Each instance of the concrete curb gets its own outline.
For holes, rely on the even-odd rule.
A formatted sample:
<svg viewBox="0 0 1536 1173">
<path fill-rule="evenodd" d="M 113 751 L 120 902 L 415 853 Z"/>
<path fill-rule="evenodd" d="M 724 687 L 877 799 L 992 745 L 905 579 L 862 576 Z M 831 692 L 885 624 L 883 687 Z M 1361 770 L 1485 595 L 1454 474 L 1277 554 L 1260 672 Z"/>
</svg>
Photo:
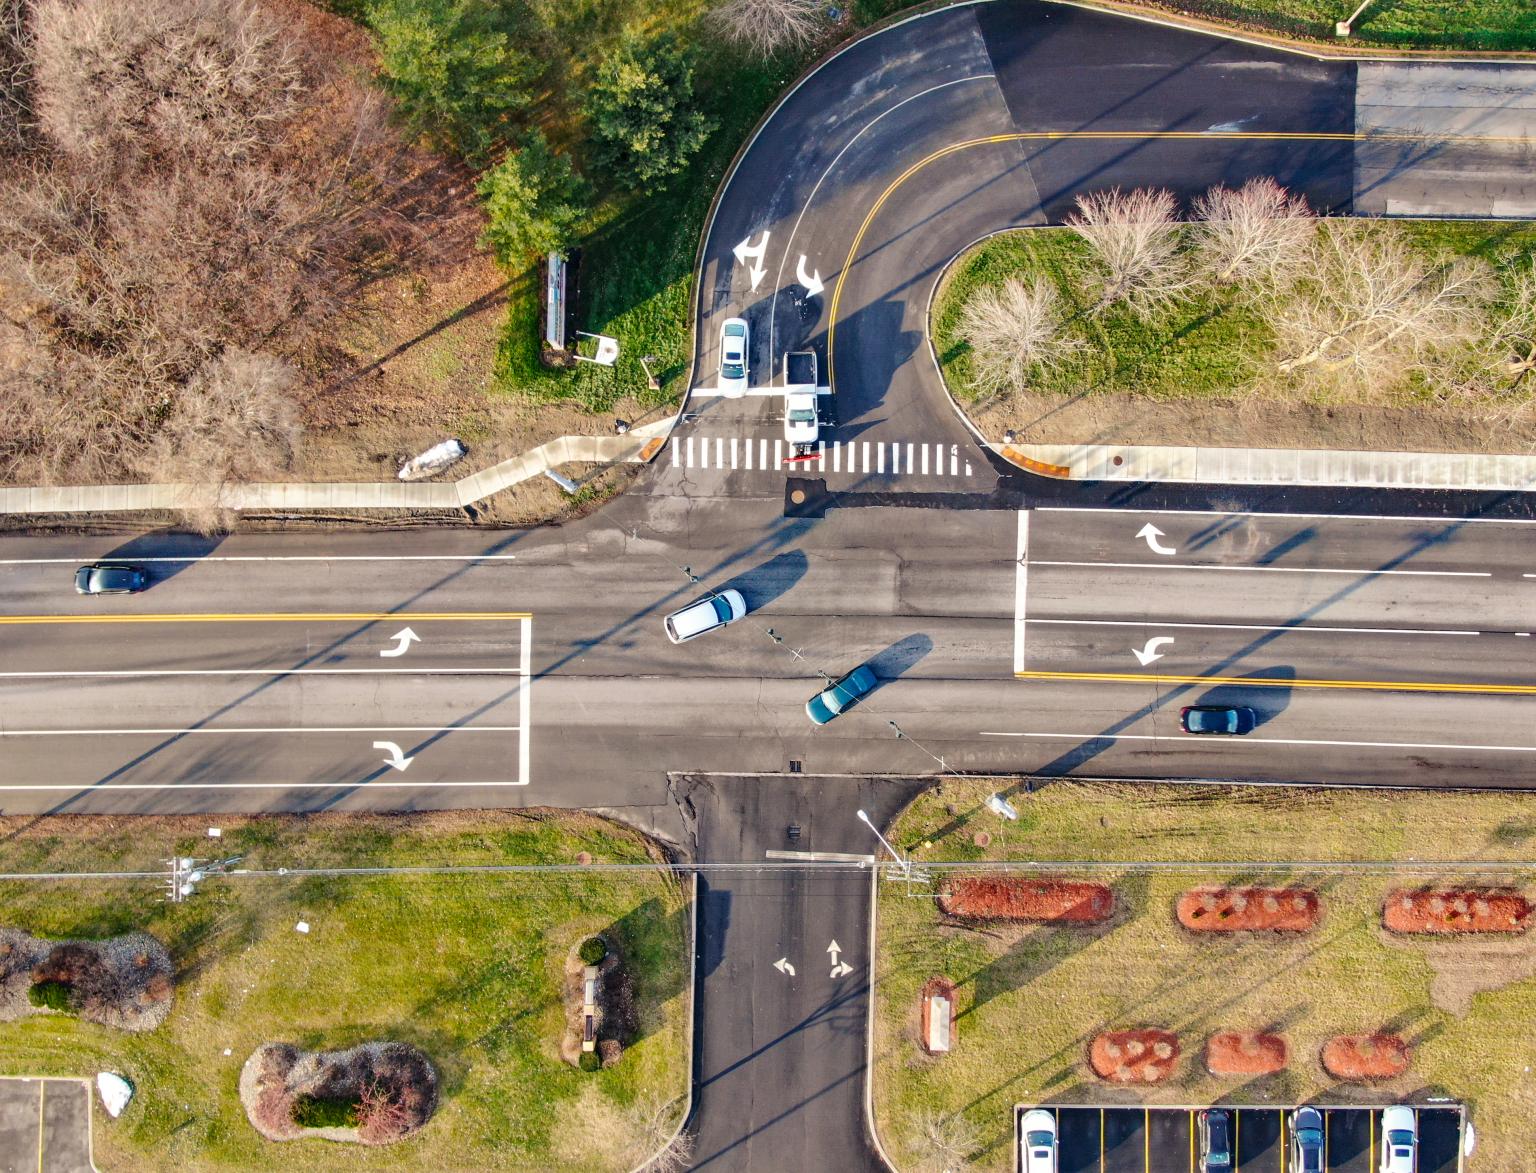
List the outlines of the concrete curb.
<svg viewBox="0 0 1536 1173">
<path fill-rule="evenodd" d="M 888 1169 L 894 1171 L 898 1168 L 886 1152 L 878 1132 L 874 1110 L 874 1040 L 876 1024 L 876 988 L 877 984 L 876 959 L 880 863 L 871 866 L 871 905 L 868 941 L 869 973 L 867 1022 L 866 1029 L 866 1074 L 864 1084 L 864 1104 L 867 1130 L 876 1154 Z"/>
<path fill-rule="evenodd" d="M 688 960 L 689 976 L 685 1055 L 687 1072 L 684 1106 L 677 1125 L 672 1133 L 656 1151 L 628 1172 L 642 1173 L 670 1148 L 687 1127 L 693 1113 L 694 1029 L 695 998 L 697 974 L 698 910 L 698 871 L 693 871 L 690 876 L 690 913 L 688 943 Z"/>
</svg>

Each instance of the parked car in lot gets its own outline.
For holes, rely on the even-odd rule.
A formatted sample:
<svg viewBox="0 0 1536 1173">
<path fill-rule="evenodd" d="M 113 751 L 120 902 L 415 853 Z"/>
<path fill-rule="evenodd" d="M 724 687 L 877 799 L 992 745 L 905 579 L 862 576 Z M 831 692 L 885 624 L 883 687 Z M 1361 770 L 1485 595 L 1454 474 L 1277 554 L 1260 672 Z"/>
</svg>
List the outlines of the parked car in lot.
<svg viewBox="0 0 1536 1173">
<path fill-rule="evenodd" d="M 728 398 L 739 398 L 746 394 L 748 386 L 748 372 L 749 330 L 747 322 L 743 318 L 731 317 L 722 324 L 720 342 L 721 364 L 719 378 L 719 389 L 722 395 Z"/>
<path fill-rule="evenodd" d="M 1382 1150 L 1380 1166 L 1380 1173 L 1415 1173 L 1417 1149 L 1417 1122 L 1414 1110 L 1406 1106 L 1399 1105 L 1386 1108 L 1382 1113 Z"/>
<path fill-rule="evenodd" d="M 1324 1173 L 1324 1133 L 1321 1113 L 1310 1105 L 1294 1109 L 1290 1117 L 1290 1160 L 1287 1173 Z"/>
<path fill-rule="evenodd" d="M 875 689 L 879 680 L 866 665 L 861 665 L 807 701 L 806 710 L 809 717 L 816 725 L 824 725 L 854 706 Z"/>
<path fill-rule="evenodd" d="M 75 589 L 79 594 L 90 595 L 135 593 L 146 589 L 148 582 L 147 574 L 140 568 L 124 564 L 106 563 L 97 563 L 78 568 L 75 574 Z"/>
<path fill-rule="evenodd" d="M 1020 1168 L 1023 1173 L 1057 1173 L 1057 1121 L 1050 1111 L 1036 1108 L 1025 1113 L 1020 1123 Z"/>
<path fill-rule="evenodd" d="M 726 589 L 696 601 L 666 617 L 663 627 L 672 643 L 682 643 L 723 627 L 740 619 L 748 613 L 748 607 L 742 594 L 734 589 Z"/>
<path fill-rule="evenodd" d="M 1226 1109 L 1210 1108 L 1200 1112 L 1197 1119 L 1199 1154 L 1199 1173 L 1228 1173 L 1232 1166 L 1231 1125 L 1231 1115 Z"/>
<path fill-rule="evenodd" d="M 1250 732 L 1257 726 L 1257 716 L 1252 708 L 1237 706 L 1186 706 L 1180 710 L 1180 727 L 1185 733 L 1201 735 L 1242 735 Z"/>
</svg>

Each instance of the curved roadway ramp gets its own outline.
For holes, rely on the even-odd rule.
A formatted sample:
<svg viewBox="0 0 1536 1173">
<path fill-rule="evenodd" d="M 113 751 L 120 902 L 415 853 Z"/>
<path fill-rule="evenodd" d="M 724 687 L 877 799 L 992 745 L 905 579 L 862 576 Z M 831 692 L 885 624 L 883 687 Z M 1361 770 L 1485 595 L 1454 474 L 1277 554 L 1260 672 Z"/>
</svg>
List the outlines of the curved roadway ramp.
<svg viewBox="0 0 1536 1173">
<path fill-rule="evenodd" d="M 1536 179 L 1529 166 L 1536 137 L 1536 66 L 1326 60 L 1146 21 L 1036 0 L 992 0 L 911 18 L 848 47 L 803 81 L 765 122 L 726 184 L 705 241 L 699 281 L 695 374 L 686 420 L 648 478 L 652 491 L 690 496 L 773 496 L 782 482 L 781 401 L 773 395 L 787 350 L 815 349 L 836 408 L 826 457 L 814 466 L 834 490 L 975 492 L 1016 470 L 991 461 L 950 407 L 926 344 L 926 308 L 943 267 L 972 241 L 1002 229 L 1059 222 L 1082 192 L 1151 185 L 1169 188 L 1185 201 L 1213 185 L 1271 175 L 1326 213 L 1536 216 Z M 735 315 L 750 322 L 751 391 L 744 400 L 716 395 L 720 323 Z"/>
</svg>

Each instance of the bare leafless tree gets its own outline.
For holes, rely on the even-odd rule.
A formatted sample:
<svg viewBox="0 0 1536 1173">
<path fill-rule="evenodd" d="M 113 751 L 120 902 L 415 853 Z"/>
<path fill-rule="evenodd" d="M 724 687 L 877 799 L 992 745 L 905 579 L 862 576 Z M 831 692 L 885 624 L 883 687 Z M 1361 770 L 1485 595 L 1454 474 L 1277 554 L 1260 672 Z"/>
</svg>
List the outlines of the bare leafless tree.
<svg viewBox="0 0 1536 1173">
<path fill-rule="evenodd" d="M 1216 287 L 1229 286 L 1258 281 L 1271 288 L 1285 283 L 1297 270 L 1316 231 L 1316 222 L 1304 199 L 1289 193 L 1271 177 L 1252 179 L 1236 190 L 1218 185 L 1195 200 L 1196 246 L 1203 277 Z"/>
<path fill-rule="evenodd" d="M 1321 231 L 1302 268 L 1297 296 L 1281 299 L 1271 314 L 1277 341 L 1277 370 L 1323 389 L 1347 382 L 1355 392 L 1387 391 L 1415 372 L 1433 380 L 1432 358 L 1478 340 L 1483 327 L 1482 315 L 1496 288 L 1485 265 L 1458 258 L 1423 259 L 1398 236 L 1340 224 Z"/>
<path fill-rule="evenodd" d="M 1034 378 L 1054 370 L 1084 346 L 1082 340 L 1069 332 L 1054 285 L 1038 276 L 1029 284 L 1010 278 L 1000 286 L 982 288 L 962 307 L 957 330 L 970 344 L 972 352 L 971 386 L 984 395 L 1024 389 Z"/>
<path fill-rule="evenodd" d="M 1067 216 L 1065 223 L 1091 246 L 1101 274 L 1094 311 L 1099 312 L 1121 303 L 1140 318 L 1153 317 L 1167 310 L 1193 288 L 1190 267 L 1180 246 L 1177 205 L 1172 193 L 1158 189 L 1137 189 L 1123 195 L 1118 188 L 1078 196 L 1077 211 Z"/>
<path fill-rule="evenodd" d="M 1506 378 L 1505 390 L 1517 392 L 1525 390 L 1528 384 L 1536 383 L 1533 373 L 1536 369 L 1536 257 L 1528 257 L 1525 261 L 1512 267 L 1506 276 L 1504 294 L 1501 301 L 1504 308 L 1491 334 L 1495 362 Z"/>
<path fill-rule="evenodd" d="M 20 151 L 27 143 L 32 118 L 30 93 L 33 52 L 31 5 L 28 0 L 0 0 L 0 150 L 12 153 Z"/>
<path fill-rule="evenodd" d="M 654 1154 L 644 1168 L 644 1173 L 680 1173 L 690 1167 L 695 1147 L 693 1135 L 686 1130 L 677 1130 L 682 1105 L 675 1099 L 663 1102 L 657 1097 L 636 1106 L 639 1119 L 638 1137 L 640 1153 Z"/>
<path fill-rule="evenodd" d="M 923 1109 L 915 1119 L 916 1142 L 920 1154 L 914 1168 L 917 1173 L 959 1173 L 970 1168 L 980 1148 L 979 1136 L 974 1126 L 961 1113 L 944 1113 L 931 1109 Z"/>
<path fill-rule="evenodd" d="M 804 49 L 813 43 L 826 27 L 824 19 L 825 5 L 821 0 L 726 0 L 710 11 L 708 18 L 726 40 L 740 46 L 753 55 L 765 58 L 783 50 Z"/>
</svg>

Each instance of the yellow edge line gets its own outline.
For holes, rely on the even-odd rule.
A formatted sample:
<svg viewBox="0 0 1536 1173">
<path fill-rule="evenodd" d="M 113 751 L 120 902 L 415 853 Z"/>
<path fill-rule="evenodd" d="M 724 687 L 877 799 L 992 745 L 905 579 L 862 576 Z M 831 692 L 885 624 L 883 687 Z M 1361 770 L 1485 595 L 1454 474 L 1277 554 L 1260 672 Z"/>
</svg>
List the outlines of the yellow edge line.
<svg viewBox="0 0 1536 1173">
<path fill-rule="evenodd" d="M 1087 139 L 1100 140 L 1197 140 L 1334 141 L 1345 142 L 1368 141 L 1524 143 L 1530 141 L 1520 136 L 1487 136 L 1433 135 L 1398 133 L 1321 132 L 1167 131 L 1038 131 L 1008 133 L 963 141 L 941 148 L 910 166 L 886 188 L 871 207 L 853 240 L 835 285 L 830 305 L 827 346 L 829 388 L 835 393 L 835 335 L 842 290 L 869 227 L 890 196 L 911 177 L 937 160 L 970 147 L 1018 141 Z"/>
<path fill-rule="evenodd" d="M 1283 679 L 1240 676 L 1073 672 L 1026 670 L 1013 673 L 1017 679 L 1063 680 L 1206 685 L 1231 684 L 1250 686 L 1397 691 L 1520 695 L 1536 695 L 1536 685 L 1458 682 L 1388 681 L 1368 681 L 1309 679 Z"/>
<path fill-rule="evenodd" d="M 179 614 L 45 615 L 0 616 L 0 625 L 148 623 L 265 622 L 385 621 L 492 621 L 532 619 L 532 612 L 348 612 L 344 613 L 257 613 Z"/>
</svg>

